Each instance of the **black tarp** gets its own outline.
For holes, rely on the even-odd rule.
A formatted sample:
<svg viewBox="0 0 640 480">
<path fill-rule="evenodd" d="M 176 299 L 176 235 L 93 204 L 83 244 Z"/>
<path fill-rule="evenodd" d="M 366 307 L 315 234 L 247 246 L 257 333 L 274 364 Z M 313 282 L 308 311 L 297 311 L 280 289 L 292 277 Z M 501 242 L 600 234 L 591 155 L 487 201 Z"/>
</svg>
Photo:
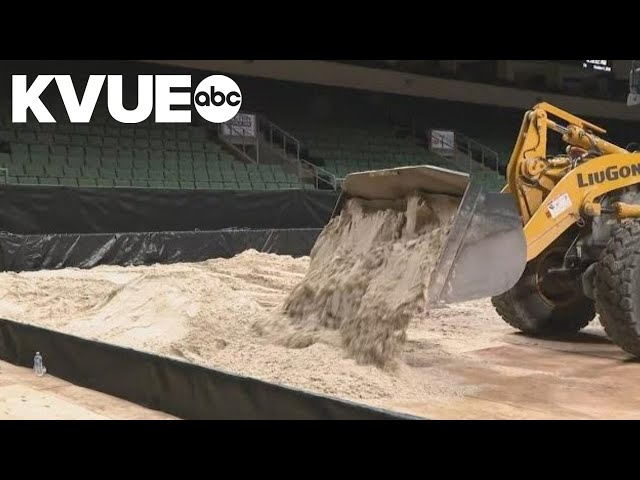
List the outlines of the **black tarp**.
<svg viewBox="0 0 640 480">
<path fill-rule="evenodd" d="M 146 232 L 208 230 L 218 230 L 231 227 L 261 229 L 322 228 L 330 217 L 338 196 L 337 192 L 300 190 L 250 191 L 175 190 L 122 188 L 90 188 L 4 185 L 0 189 L 0 230 L 18 234 Z"/>
<path fill-rule="evenodd" d="M 125 399 L 150 408 L 163 411 L 184 419 L 261 419 L 336 420 L 340 419 L 371 420 L 416 418 L 337 399 L 313 394 L 160 356 L 90 340 L 0 318 L 0 358 L 13 364 L 31 367 L 36 350 L 42 353 L 47 373 L 78 385 Z"/>
<path fill-rule="evenodd" d="M 138 233 L 18 235 L 4 232 L 0 232 L 0 271 L 19 271 L 63 268 L 67 267 L 90 268 L 99 265 L 146 265 L 156 263 L 196 262 L 214 258 L 229 258 L 248 249 L 253 249 L 263 252 L 295 256 L 303 256 L 309 254 L 321 229 L 259 230 L 240 230 L 184 232 L 148 232 Z"/>
</svg>

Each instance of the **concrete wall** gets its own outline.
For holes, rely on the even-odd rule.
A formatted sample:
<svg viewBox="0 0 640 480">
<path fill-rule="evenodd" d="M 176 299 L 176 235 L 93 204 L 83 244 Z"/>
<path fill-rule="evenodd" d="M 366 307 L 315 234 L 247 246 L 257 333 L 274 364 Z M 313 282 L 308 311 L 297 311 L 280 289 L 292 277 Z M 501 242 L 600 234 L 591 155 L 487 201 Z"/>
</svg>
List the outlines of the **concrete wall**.
<svg viewBox="0 0 640 480">
<path fill-rule="evenodd" d="M 144 60 L 144 61 L 226 73 L 300 82 L 405 95 L 515 108 L 524 110 L 529 108 L 542 99 L 578 115 L 634 121 L 640 121 L 640 108 L 635 109 L 626 107 L 625 103 L 584 98 L 481 84 L 347 65 L 324 61 L 306 60 Z"/>
</svg>

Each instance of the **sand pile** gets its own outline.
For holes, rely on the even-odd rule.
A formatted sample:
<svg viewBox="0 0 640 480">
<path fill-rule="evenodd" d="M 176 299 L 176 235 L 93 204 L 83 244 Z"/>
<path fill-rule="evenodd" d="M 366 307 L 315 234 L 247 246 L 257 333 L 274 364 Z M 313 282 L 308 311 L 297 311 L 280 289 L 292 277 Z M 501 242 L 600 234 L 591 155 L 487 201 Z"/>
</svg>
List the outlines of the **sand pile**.
<svg viewBox="0 0 640 480">
<path fill-rule="evenodd" d="M 291 323 L 291 319 L 283 313 L 282 306 L 290 292 L 304 279 L 309 267 L 309 258 L 297 258 L 247 251 L 231 259 L 217 259 L 204 262 L 134 267 L 102 266 L 88 270 L 70 269 L 19 273 L 0 273 L 0 316 L 84 337 L 164 355 L 285 385 L 381 406 L 394 405 L 398 402 L 421 402 L 428 398 L 451 399 L 475 390 L 462 379 L 438 369 L 438 365 L 450 359 L 453 344 L 458 352 L 496 335 L 484 319 L 491 318 L 501 331 L 509 330 L 496 316 L 486 302 L 468 312 L 462 321 L 449 321 L 417 317 L 411 320 L 396 370 L 383 370 L 372 365 L 362 365 L 346 355 L 340 330 L 316 327 L 313 331 Z M 461 330 L 465 338 L 450 337 L 450 328 L 462 328 L 470 322 L 483 325 L 470 332 Z M 287 346 L 285 341 L 296 337 L 292 333 L 298 332 L 301 342 Z"/>
<path fill-rule="evenodd" d="M 325 227 L 312 252 L 309 270 L 303 281 L 292 290 L 285 303 L 285 312 L 301 330 L 284 341 L 289 346 L 302 346 L 313 341 L 307 332 L 325 328 L 338 330 L 342 343 L 349 355 L 361 364 L 374 364 L 380 367 L 393 366 L 406 338 L 406 332 L 410 319 L 423 310 L 429 278 L 442 249 L 459 202 L 458 198 L 442 195 L 415 195 L 396 201 L 367 201 L 360 199 L 348 199 L 342 212 Z"/>
</svg>

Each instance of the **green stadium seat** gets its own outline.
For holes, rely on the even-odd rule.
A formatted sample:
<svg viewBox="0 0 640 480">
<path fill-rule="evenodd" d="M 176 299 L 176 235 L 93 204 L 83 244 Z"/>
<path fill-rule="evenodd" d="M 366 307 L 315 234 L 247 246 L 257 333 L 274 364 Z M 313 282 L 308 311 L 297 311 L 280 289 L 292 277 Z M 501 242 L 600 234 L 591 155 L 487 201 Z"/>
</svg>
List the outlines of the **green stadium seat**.
<svg viewBox="0 0 640 480">
<path fill-rule="evenodd" d="M 134 148 L 133 151 L 133 157 L 137 159 L 145 159 L 145 160 L 149 159 L 149 150 L 145 148 Z"/>
<path fill-rule="evenodd" d="M 177 151 L 177 143 L 174 141 L 176 140 L 164 140 L 163 142 L 165 151 Z"/>
<path fill-rule="evenodd" d="M 201 152 L 192 152 L 192 157 L 194 162 L 206 163 L 207 160 L 205 154 Z"/>
<path fill-rule="evenodd" d="M 250 183 L 250 181 L 249 174 L 243 171 L 241 172 L 236 170 L 235 175 L 238 182 Z"/>
<path fill-rule="evenodd" d="M 162 139 L 163 138 L 163 134 L 162 130 L 155 128 L 153 128 L 148 131 L 148 133 L 150 140 Z"/>
<path fill-rule="evenodd" d="M 39 177 L 37 182 L 41 185 L 59 185 L 59 181 L 58 178 L 54 177 Z"/>
<path fill-rule="evenodd" d="M 180 187 L 180 185 L 178 181 L 172 180 L 166 180 L 163 182 L 165 188 L 179 189 Z"/>
<path fill-rule="evenodd" d="M 119 187 L 126 187 L 131 186 L 132 183 L 130 178 L 117 178 L 115 179 L 114 180 L 114 186 Z"/>
<path fill-rule="evenodd" d="M 164 175 L 164 171 L 162 170 L 150 170 L 152 169 L 148 170 L 148 178 L 152 180 L 164 180 L 165 176 Z"/>
<path fill-rule="evenodd" d="M 19 143 L 11 143 L 10 147 L 11 151 L 12 154 L 16 153 L 20 153 L 25 155 L 28 156 L 29 154 L 29 147 L 27 144 Z"/>
<path fill-rule="evenodd" d="M 120 147 L 125 147 L 129 148 L 133 147 L 134 142 L 132 137 L 124 137 L 122 136 L 118 138 L 119 142 L 118 142 Z"/>
<path fill-rule="evenodd" d="M 75 177 L 79 177 L 81 173 L 80 168 L 72 167 L 65 167 L 63 168 L 64 176 L 68 178 Z"/>
<path fill-rule="evenodd" d="M 48 157 L 49 153 L 49 146 L 47 145 L 30 145 L 30 152 L 32 156 L 36 155 Z"/>
<path fill-rule="evenodd" d="M 149 140 L 150 148 L 157 150 L 163 151 L 165 149 L 165 145 L 163 143 L 162 139 L 158 138 L 154 138 L 156 139 L 151 139 Z"/>
<path fill-rule="evenodd" d="M 105 157 L 100 160 L 100 164 L 102 167 L 109 168 L 116 168 L 117 164 L 117 161 L 115 157 Z"/>
<path fill-rule="evenodd" d="M 131 181 L 131 186 L 136 187 L 144 187 L 144 188 L 148 187 L 148 181 L 146 180 L 140 179 L 136 179 Z"/>
<path fill-rule="evenodd" d="M 132 172 L 130 168 L 117 168 L 116 171 L 116 177 L 119 179 L 123 178 L 126 179 L 131 179 L 132 177 Z"/>
<path fill-rule="evenodd" d="M 187 140 L 187 142 L 190 138 L 190 135 L 188 130 L 182 129 L 176 131 L 176 138 L 179 140 Z"/>
<path fill-rule="evenodd" d="M 224 189 L 233 189 L 237 188 L 240 190 L 252 190 L 253 188 L 251 184 L 252 183 L 235 183 L 225 182 L 224 185 Z M 236 187 L 231 186 L 236 184 Z"/>
<path fill-rule="evenodd" d="M 179 183 L 180 184 L 180 188 L 187 189 L 195 189 L 195 184 L 193 181 L 189 181 L 183 180 L 181 179 Z"/>
<path fill-rule="evenodd" d="M 70 143 L 74 145 L 81 145 L 83 146 L 87 144 L 87 137 L 83 135 L 71 135 L 70 138 Z"/>
<path fill-rule="evenodd" d="M 107 146 L 103 146 L 102 149 L 102 157 L 106 157 L 117 158 L 118 156 L 118 149 L 115 147 Z"/>
<path fill-rule="evenodd" d="M 53 138 L 53 134 L 50 132 L 44 132 L 42 131 L 37 133 L 37 139 L 38 143 L 42 144 L 46 144 L 47 146 L 52 143 L 53 143 L 54 139 Z"/>
<path fill-rule="evenodd" d="M 189 152 L 184 151 L 180 151 L 179 153 L 178 151 L 178 158 L 180 162 L 185 162 L 190 163 L 193 161 L 192 154 L 189 150 Z"/>
<path fill-rule="evenodd" d="M 151 188 L 164 188 L 164 182 L 161 180 L 149 180 L 148 182 L 148 186 Z"/>
<path fill-rule="evenodd" d="M 134 128 L 134 137 L 136 137 L 136 142 L 138 138 L 141 138 L 148 139 L 149 135 L 149 127 L 145 126 L 138 126 Z"/>
<path fill-rule="evenodd" d="M 117 164 L 118 168 L 125 168 L 132 169 L 133 167 L 133 159 L 131 158 L 122 158 L 122 157 L 117 159 Z"/>
<path fill-rule="evenodd" d="M 59 181 L 60 181 L 60 185 L 74 187 L 78 187 L 78 183 L 77 178 L 60 178 Z"/>
<path fill-rule="evenodd" d="M 176 136 L 176 132 L 174 128 L 165 127 L 162 131 L 162 136 L 163 138 L 175 140 Z"/>
<path fill-rule="evenodd" d="M 37 142 L 37 138 L 35 133 L 30 131 L 18 131 L 17 134 L 17 138 L 19 142 L 27 144 L 35 143 Z"/>
<path fill-rule="evenodd" d="M 60 177 L 64 176 L 63 166 L 56 164 L 47 164 L 49 165 L 45 165 L 45 171 L 46 175 L 53 177 Z"/>
<path fill-rule="evenodd" d="M 119 138 L 115 137 L 106 136 L 102 138 L 102 142 L 103 148 L 108 147 L 117 148 L 119 143 L 118 144 L 118 139 Z"/>
<path fill-rule="evenodd" d="M 163 151 L 159 150 L 152 150 L 148 151 L 148 156 L 151 162 L 157 162 L 162 163 L 165 158 L 164 153 Z"/>
<path fill-rule="evenodd" d="M 44 169 L 43 165 L 39 164 L 32 164 L 28 163 L 24 165 L 24 174 L 28 176 L 43 176 L 44 174 Z"/>
<path fill-rule="evenodd" d="M 164 157 L 165 161 L 167 160 L 178 161 L 178 155 L 176 151 L 165 151 L 164 153 Z"/>
<path fill-rule="evenodd" d="M 191 147 L 191 143 L 188 141 L 178 141 L 177 144 L 178 151 L 186 151 L 191 152 L 192 148 Z"/>
<path fill-rule="evenodd" d="M 99 178 L 107 179 L 111 179 L 116 178 L 116 172 L 114 168 L 109 168 L 101 167 L 99 170 Z"/>
<path fill-rule="evenodd" d="M 209 181 L 209 177 L 208 173 L 206 169 L 194 169 L 193 174 L 193 176 L 194 180 L 199 181 Z"/>
<path fill-rule="evenodd" d="M 221 190 L 225 187 L 224 186 L 223 182 L 210 182 L 211 188 L 214 190 Z"/>
<path fill-rule="evenodd" d="M 76 124 L 75 127 L 75 132 L 78 134 L 86 136 L 90 134 L 90 128 L 88 124 Z"/>
<path fill-rule="evenodd" d="M 71 143 L 71 138 L 69 135 L 63 134 L 54 134 L 54 142 L 59 145 L 67 145 Z"/>
<path fill-rule="evenodd" d="M 264 182 L 258 182 L 252 181 L 251 184 L 254 190 L 265 190 L 266 188 L 266 186 Z"/>
<path fill-rule="evenodd" d="M 105 187 L 112 187 L 114 186 L 114 182 L 113 178 L 98 178 L 97 181 L 98 186 Z"/>
<path fill-rule="evenodd" d="M 149 178 L 149 174 L 147 169 L 146 168 L 144 169 L 134 169 L 133 172 L 133 178 L 137 180 L 145 180 Z"/>
<path fill-rule="evenodd" d="M 84 166 L 85 165 L 84 158 L 80 157 L 69 157 L 67 160 L 67 164 L 71 167 L 80 168 Z"/>
<path fill-rule="evenodd" d="M 134 158 L 133 163 L 133 167 L 137 169 L 148 169 L 149 167 L 149 163 L 147 159 L 145 158 Z"/>
<path fill-rule="evenodd" d="M 97 182 L 95 178 L 88 178 L 80 177 L 82 178 L 78 178 L 78 183 L 80 187 L 92 187 L 97 186 Z"/>
<path fill-rule="evenodd" d="M 37 185 L 38 183 L 37 178 L 33 176 L 18 176 L 17 179 L 19 184 L 32 185 Z"/>
<path fill-rule="evenodd" d="M 135 134 L 135 129 L 133 126 L 129 125 L 124 125 L 119 129 L 120 133 L 120 137 L 123 138 L 133 138 Z"/>
<path fill-rule="evenodd" d="M 89 132 L 90 136 L 92 136 L 98 138 L 102 141 L 102 137 L 105 135 L 104 126 L 95 124 L 91 124 L 89 128 Z"/>
<path fill-rule="evenodd" d="M 169 160 L 165 159 L 163 164 L 165 170 L 177 171 L 178 169 L 178 162 L 175 160 Z"/>
<path fill-rule="evenodd" d="M 102 155 L 101 147 L 99 146 L 86 146 L 85 149 L 85 157 L 88 158 L 95 158 L 99 159 Z"/>
<path fill-rule="evenodd" d="M 196 181 L 195 184 L 196 189 L 209 189 L 211 188 L 209 182 L 207 181 Z"/>
<path fill-rule="evenodd" d="M 142 149 L 147 149 L 149 146 L 149 142 L 147 138 L 135 138 L 134 145 L 135 148 Z"/>
<path fill-rule="evenodd" d="M 87 178 L 98 178 L 99 176 L 99 172 L 98 168 L 94 167 L 84 167 L 82 168 L 81 169 L 81 176 Z"/>
<path fill-rule="evenodd" d="M 197 141 L 191 141 L 191 147 L 193 152 L 205 153 L 205 145 L 203 142 L 195 140 Z"/>
<path fill-rule="evenodd" d="M 4 166 L 12 164 L 11 163 L 11 157 L 9 153 L 1 152 L 0 153 L 0 166 Z"/>
</svg>

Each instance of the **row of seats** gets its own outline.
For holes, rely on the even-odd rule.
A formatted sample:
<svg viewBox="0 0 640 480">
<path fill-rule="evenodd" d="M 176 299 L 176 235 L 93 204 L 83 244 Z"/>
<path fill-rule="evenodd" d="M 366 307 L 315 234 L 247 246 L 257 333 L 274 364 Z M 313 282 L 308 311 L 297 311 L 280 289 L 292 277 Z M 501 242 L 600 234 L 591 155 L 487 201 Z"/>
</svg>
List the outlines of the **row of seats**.
<svg viewBox="0 0 640 480">
<path fill-rule="evenodd" d="M 8 184 L 86 187 L 130 187 L 191 189 L 236 190 L 268 190 L 313 188 L 313 185 L 306 184 L 283 182 L 273 183 L 257 182 L 220 181 L 186 180 L 159 180 L 127 179 L 119 178 L 113 179 L 101 177 L 102 178 L 79 177 L 67 178 L 27 176 L 10 177 L 6 180 Z"/>
<path fill-rule="evenodd" d="M 165 139 L 161 138 L 141 138 L 91 135 L 87 136 L 83 135 L 54 134 L 48 133 L 28 135 L 23 135 L 18 138 L 13 138 L 0 131 L 0 139 L 5 142 L 10 142 L 16 145 L 38 144 L 44 147 L 48 146 L 52 148 L 71 146 L 77 146 L 82 147 L 86 146 L 99 147 L 151 149 L 173 151 L 215 151 L 221 148 L 215 141 Z"/>
</svg>

